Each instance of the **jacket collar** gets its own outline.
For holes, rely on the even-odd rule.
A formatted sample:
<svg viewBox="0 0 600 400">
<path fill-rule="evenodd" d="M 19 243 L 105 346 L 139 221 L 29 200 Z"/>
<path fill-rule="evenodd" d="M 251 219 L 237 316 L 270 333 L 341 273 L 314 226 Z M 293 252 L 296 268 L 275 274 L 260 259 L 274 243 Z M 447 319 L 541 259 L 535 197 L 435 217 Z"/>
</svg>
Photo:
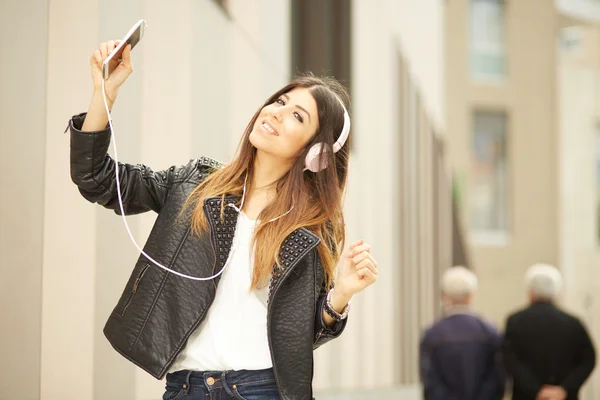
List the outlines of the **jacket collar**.
<svg viewBox="0 0 600 400">
<path fill-rule="evenodd" d="M 470 306 L 466 305 L 449 305 L 451 306 L 446 306 L 444 309 L 444 316 L 449 317 L 447 316 L 460 315 L 474 315 L 475 313 Z"/>
<path fill-rule="evenodd" d="M 216 259 L 213 271 L 223 268 L 231 250 L 232 243 L 237 223 L 238 213 L 233 207 L 228 207 L 227 204 L 238 204 L 242 197 L 230 195 L 224 198 L 225 206 L 223 212 L 223 218 L 220 218 L 222 200 L 221 197 L 212 197 L 205 199 L 204 204 L 205 214 L 209 223 Z M 284 241 L 279 252 L 280 267 L 274 266 L 270 284 L 269 303 L 277 289 L 290 272 L 300 261 L 304 257 L 320 243 L 319 237 L 305 228 L 299 228 L 291 233 Z"/>
</svg>

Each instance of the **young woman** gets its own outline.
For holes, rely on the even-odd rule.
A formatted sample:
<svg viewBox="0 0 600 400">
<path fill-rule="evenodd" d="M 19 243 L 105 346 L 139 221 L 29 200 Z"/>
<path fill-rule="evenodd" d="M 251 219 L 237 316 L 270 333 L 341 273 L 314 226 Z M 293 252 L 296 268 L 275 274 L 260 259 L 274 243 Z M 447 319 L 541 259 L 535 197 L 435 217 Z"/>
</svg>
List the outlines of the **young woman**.
<svg viewBox="0 0 600 400">
<path fill-rule="evenodd" d="M 308 399 L 312 398 L 313 350 L 343 333 L 351 297 L 377 280 L 377 264 L 370 253 L 370 246 L 362 240 L 352 243 L 342 255 L 345 236 L 341 201 L 347 179 L 349 118 L 346 110 L 349 99 L 346 89 L 335 80 L 301 76 L 271 96 L 251 119 L 232 162 L 225 166 L 208 158 L 194 159 L 186 165 L 156 172 L 144 165 L 117 164 L 107 154 L 111 134 L 103 101 L 101 64 L 117 43 L 102 43 L 90 60 L 95 91 L 88 112 L 71 118 L 71 176 L 84 198 L 121 213 L 115 173 L 119 176 L 123 210 L 128 215 L 154 210 L 158 216 L 148 239 L 141 256 L 103 332 L 119 353 L 160 380 L 167 374 L 167 385 L 163 399 Z M 119 88 L 132 71 L 129 46 L 119 65 L 104 85 L 109 110 L 113 106 Z M 334 287 L 334 270 L 341 258 Z"/>
</svg>

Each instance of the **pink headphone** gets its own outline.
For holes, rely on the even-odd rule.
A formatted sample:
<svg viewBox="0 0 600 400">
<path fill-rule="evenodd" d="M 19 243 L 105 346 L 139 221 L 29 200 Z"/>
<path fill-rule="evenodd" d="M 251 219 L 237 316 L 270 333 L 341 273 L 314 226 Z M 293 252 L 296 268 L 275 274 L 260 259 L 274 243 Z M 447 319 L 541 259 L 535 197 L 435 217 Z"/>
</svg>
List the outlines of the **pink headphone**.
<svg viewBox="0 0 600 400">
<path fill-rule="evenodd" d="M 309 150 L 305 159 L 305 170 L 309 170 L 316 173 L 326 168 L 327 166 L 327 160 L 324 156 L 321 160 L 319 156 L 325 144 L 323 143 L 315 143 Z M 342 101 L 338 99 L 344 111 L 344 123 L 342 131 L 339 137 L 332 147 L 334 153 L 337 153 L 344 145 L 349 135 L 350 127 L 350 117 Z M 327 151 L 326 147 L 323 151 Z"/>
</svg>

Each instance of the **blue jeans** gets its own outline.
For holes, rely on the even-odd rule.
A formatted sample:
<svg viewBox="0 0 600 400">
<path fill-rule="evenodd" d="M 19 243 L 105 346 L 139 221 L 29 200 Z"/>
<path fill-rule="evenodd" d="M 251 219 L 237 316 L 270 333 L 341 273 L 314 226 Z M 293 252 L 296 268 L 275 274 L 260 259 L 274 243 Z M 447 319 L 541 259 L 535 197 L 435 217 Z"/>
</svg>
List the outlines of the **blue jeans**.
<svg viewBox="0 0 600 400">
<path fill-rule="evenodd" d="M 226 399 L 249 400 L 280 400 L 279 393 L 272 368 L 261 370 L 219 371 L 207 371 L 203 372 L 184 370 L 167 375 L 166 391 L 163 396 L 162 400 L 221 400 Z"/>
</svg>

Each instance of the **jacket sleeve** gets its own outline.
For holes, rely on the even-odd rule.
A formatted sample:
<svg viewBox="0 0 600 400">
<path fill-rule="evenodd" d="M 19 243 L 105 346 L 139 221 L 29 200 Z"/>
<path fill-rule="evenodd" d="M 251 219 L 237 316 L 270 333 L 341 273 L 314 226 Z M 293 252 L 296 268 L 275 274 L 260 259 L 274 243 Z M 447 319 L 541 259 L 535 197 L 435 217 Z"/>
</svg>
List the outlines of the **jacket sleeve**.
<svg viewBox="0 0 600 400">
<path fill-rule="evenodd" d="M 441 378 L 433 361 L 433 349 L 428 340 L 428 332 L 426 332 L 421 339 L 419 357 L 420 377 L 423 387 L 423 398 L 426 400 L 458 400 Z"/>
<path fill-rule="evenodd" d="M 514 380 L 514 384 L 519 386 L 526 394 L 533 398 L 537 397 L 542 385 L 532 372 L 528 366 L 521 361 L 519 354 L 519 349 L 517 344 L 518 340 L 514 318 L 512 316 L 507 319 L 502 352 L 507 373 Z"/>
<path fill-rule="evenodd" d="M 581 322 L 577 320 L 578 341 L 580 344 L 577 356 L 579 361 L 578 365 L 573 369 L 561 385 L 567 392 L 571 396 L 575 396 L 585 381 L 589 376 L 593 370 L 595 365 L 595 350 L 591 340 L 587 331 Z"/>
<path fill-rule="evenodd" d="M 71 179 L 77 186 L 80 192 L 88 201 L 99 204 L 120 214 L 115 173 L 117 168 L 125 214 L 137 214 L 152 210 L 158 213 L 164 204 L 170 189 L 174 182 L 183 178 L 184 172 L 190 170 L 190 165 L 182 167 L 172 167 L 165 171 L 155 172 L 150 168 L 142 164 L 134 165 L 121 163 L 117 166 L 114 160 L 107 154 L 110 142 L 111 133 L 108 127 L 104 130 L 95 132 L 81 132 L 86 113 L 74 116 L 70 121 L 70 161 Z"/>
<path fill-rule="evenodd" d="M 314 333 L 313 350 L 314 350 L 333 339 L 339 337 L 345 329 L 349 317 L 341 321 L 336 321 L 332 327 L 327 326 L 323 318 L 323 312 L 325 305 L 326 299 L 329 289 L 325 287 L 322 272 L 323 270 L 318 252 L 314 251 L 317 275 L 315 280 L 320 283 L 321 281 L 319 294 L 316 302 L 315 313 Z"/>
<path fill-rule="evenodd" d="M 326 300 L 327 292 L 323 286 L 316 305 L 315 326 L 315 337 L 313 345 L 313 350 L 316 349 L 327 342 L 340 336 L 346 327 L 348 318 L 344 319 L 345 320 L 335 322 L 332 327 L 328 327 L 323 320 L 323 312 Z"/>
</svg>

